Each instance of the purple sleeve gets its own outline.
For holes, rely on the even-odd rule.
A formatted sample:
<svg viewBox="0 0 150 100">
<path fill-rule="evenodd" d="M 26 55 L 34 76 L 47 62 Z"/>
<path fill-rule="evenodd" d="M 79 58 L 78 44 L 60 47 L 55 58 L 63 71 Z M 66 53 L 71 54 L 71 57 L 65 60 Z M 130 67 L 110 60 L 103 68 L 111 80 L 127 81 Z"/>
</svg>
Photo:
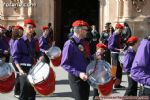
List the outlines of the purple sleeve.
<svg viewBox="0 0 150 100">
<path fill-rule="evenodd" d="M 76 70 L 76 67 L 71 65 L 71 58 L 73 55 L 73 45 L 69 42 L 71 41 L 67 41 L 64 46 L 62 53 L 62 55 L 61 66 L 68 72 L 78 77 L 79 77 L 80 71 Z"/>
<path fill-rule="evenodd" d="M 21 59 L 21 55 L 20 51 L 21 47 L 20 48 L 21 43 L 20 42 L 22 41 L 17 40 L 16 44 L 14 46 L 14 55 L 12 56 L 14 60 L 15 65 L 16 64 L 19 64 Z"/>
<path fill-rule="evenodd" d="M 134 60 L 132 65 L 131 72 L 131 77 L 136 81 L 144 85 L 146 85 L 150 86 L 150 41 L 144 39 L 144 41 L 143 39 L 138 49 Z"/>
<path fill-rule="evenodd" d="M 117 48 L 115 46 L 116 36 L 114 35 L 109 39 L 108 44 L 108 48 L 112 51 L 118 52 L 120 51 L 116 50 Z"/>
<path fill-rule="evenodd" d="M 124 64 L 123 62 L 124 70 L 126 73 L 130 73 L 130 70 L 132 66 L 133 59 L 134 59 L 133 55 L 129 54 L 131 53 L 126 53 L 124 59 Z"/>
</svg>

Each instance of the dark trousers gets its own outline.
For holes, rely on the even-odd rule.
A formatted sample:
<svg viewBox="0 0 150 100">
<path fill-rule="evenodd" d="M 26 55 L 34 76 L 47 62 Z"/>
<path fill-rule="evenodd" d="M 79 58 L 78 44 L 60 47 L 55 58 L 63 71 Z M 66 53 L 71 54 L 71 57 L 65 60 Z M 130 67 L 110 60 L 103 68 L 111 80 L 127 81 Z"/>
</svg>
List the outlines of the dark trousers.
<svg viewBox="0 0 150 100">
<path fill-rule="evenodd" d="M 19 73 L 17 73 L 16 79 L 14 91 L 14 95 L 19 95 L 20 93 L 20 84 Z M 17 68 L 14 63 L 13 61 L 12 63 L 16 71 L 17 72 L 19 72 Z"/>
<path fill-rule="evenodd" d="M 19 100 L 35 100 L 35 99 L 36 91 L 35 93 L 34 89 L 29 82 L 27 78 L 27 75 L 21 75 L 19 76 L 20 84 L 20 95 Z M 28 73 L 31 67 L 23 66 L 20 67 L 22 68 L 24 72 Z"/>
<path fill-rule="evenodd" d="M 80 79 L 80 78 L 75 76 L 71 74 L 68 75 L 69 81 L 69 82 L 73 95 L 75 99 L 76 100 L 88 100 L 89 98 L 90 87 L 88 83 L 86 82 L 88 81 L 84 81 Z"/>
<path fill-rule="evenodd" d="M 20 93 L 20 85 L 19 74 L 17 73 L 16 81 L 15 84 L 14 95 L 19 95 Z"/>
<path fill-rule="evenodd" d="M 111 53 L 111 55 L 112 65 L 117 67 L 116 76 L 117 80 L 116 81 L 120 80 L 118 81 L 120 82 L 115 82 L 115 86 L 120 85 L 121 84 L 122 76 L 122 69 L 120 65 L 120 63 L 118 59 L 119 54 L 117 54 Z"/>
<path fill-rule="evenodd" d="M 93 100 L 95 100 L 97 99 L 95 98 L 99 96 L 98 89 L 94 88 L 93 89 Z"/>
<path fill-rule="evenodd" d="M 137 96 L 137 82 L 135 81 L 128 75 L 128 88 L 126 89 L 125 96 Z"/>
</svg>

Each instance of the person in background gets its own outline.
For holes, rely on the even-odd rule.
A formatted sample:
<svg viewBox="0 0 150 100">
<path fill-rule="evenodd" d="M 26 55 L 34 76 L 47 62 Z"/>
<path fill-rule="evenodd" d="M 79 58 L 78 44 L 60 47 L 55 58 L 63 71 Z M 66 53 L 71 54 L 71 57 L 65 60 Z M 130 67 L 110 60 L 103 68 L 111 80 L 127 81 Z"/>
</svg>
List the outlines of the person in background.
<svg viewBox="0 0 150 100">
<path fill-rule="evenodd" d="M 125 53 L 124 57 L 124 61 L 123 65 L 124 71 L 125 72 L 127 73 L 128 81 L 128 88 L 126 90 L 125 94 L 123 95 L 128 96 L 137 96 L 137 82 L 132 79 L 130 75 L 132 65 L 136 52 L 137 51 L 135 51 L 137 47 L 138 37 L 134 36 L 131 36 L 127 41 L 128 48 Z"/>
<path fill-rule="evenodd" d="M 124 27 L 119 23 L 117 23 L 115 27 L 115 30 L 112 36 L 111 37 L 110 39 L 109 37 L 108 44 L 108 48 L 110 49 L 111 53 L 111 63 L 114 76 L 116 76 L 116 78 L 117 78 L 115 82 L 115 86 L 113 87 L 118 88 L 124 88 L 126 87 L 119 85 L 121 84 L 122 74 L 122 69 L 119 61 L 118 58 L 120 52 L 123 52 L 122 39 L 122 38 L 121 34 Z"/>
<path fill-rule="evenodd" d="M 49 43 L 51 43 L 51 46 L 54 40 L 54 33 L 52 28 L 52 24 L 50 23 L 48 23 L 48 35 Z"/>
<path fill-rule="evenodd" d="M 124 29 L 122 33 L 122 35 L 124 43 L 126 43 L 129 37 L 130 38 L 132 35 L 131 30 L 127 22 L 124 22 Z"/>
<path fill-rule="evenodd" d="M 7 38 L 4 34 L 5 29 L 6 31 L 5 27 L 1 26 L 0 27 L 0 52 L 1 58 L 2 56 L 5 60 L 5 62 L 9 62 L 10 53 L 9 50 L 9 44 L 7 40 Z"/>
<path fill-rule="evenodd" d="M 49 33 L 48 34 L 49 30 L 48 26 L 42 26 L 43 33 L 39 40 L 39 44 L 40 50 L 42 54 L 42 56 L 46 59 L 44 61 L 49 64 L 50 62 L 50 61 L 47 55 L 46 55 L 48 51 L 48 50 L 51 46 L 51 42 L 49 40 L 49 35 L 48 37 Z"/>
<path fill-rule="evenodd" d="M 97 30 L 96 31 L 96 27 L 97 26 L 93 25 L 89 28 L 86 38 L 86 40 L 89 41 L 91 54 L 93 55 L 95 53 L 96 49 L 95 45 L 99 42 L 100 35 L 99 34 Z"/>
</svg>

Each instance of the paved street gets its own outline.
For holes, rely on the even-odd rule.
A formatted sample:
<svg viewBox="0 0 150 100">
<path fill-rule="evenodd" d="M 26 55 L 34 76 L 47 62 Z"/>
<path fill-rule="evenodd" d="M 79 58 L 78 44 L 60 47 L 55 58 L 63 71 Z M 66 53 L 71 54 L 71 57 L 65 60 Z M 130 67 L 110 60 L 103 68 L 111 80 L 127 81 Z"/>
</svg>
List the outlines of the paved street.
<svg viewBox="0 0 150 100">
<path fill-rule="evenodd" d="M 38 95 L 36 100 L 74 100 L 72 97 L 71 91 L 67 80 L 67 72 L 66 72 L 60 67 L 56 68 L 52 68 L 55 70 L 56 74 L 56 82 L 57 80 L 56 85 L 56 89 L 53 95 L 51 96 L 45 97 L 39 96 Z M 0 94 L 0 100 L 18 100 L 13 96 L 13 92 L 12 92 L 8 94 Z M 123 95 L 125 91 L 126 90 L 117 90 L 113 92 L 112 96 L 123 96 Z M 123 80 L 122 85 L 126 86 L 127 88 L 127 81 L 126 83 L 127 78 L 126 75 L 123 75 Z M 90 99 L 91 100 L 92 100 L 92 89 L 91 87 L 91 91 L 90 96 L 91 94 Z M 118 100 L 120 99 L 116 99 L 114 100 Z M 105 100 L 107 100 L 106 98 Z"/>
</svg>

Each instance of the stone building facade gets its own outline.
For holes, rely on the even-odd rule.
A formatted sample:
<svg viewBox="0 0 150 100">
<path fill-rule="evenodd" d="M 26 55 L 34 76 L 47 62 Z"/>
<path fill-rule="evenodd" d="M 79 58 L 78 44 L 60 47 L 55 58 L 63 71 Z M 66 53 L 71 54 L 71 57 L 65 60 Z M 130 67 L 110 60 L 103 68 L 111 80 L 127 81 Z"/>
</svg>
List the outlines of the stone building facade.
<svg viewBox="0 0 150 100">
<path fill-rule="evenodd" d="M 54 37 L 56 41 L 56 43 L 61 44 L 62 42 L 62 37 L 64 34 L 62 30 L 62 20 L 63 14 L 62 7 L 66 7 L 61 4 L 66 3 L 69 1 L 65 0 L 0 0 L 0 24 L 5 25 L 3 26 L 12 25 L 17 25 L 15 24 L 23 25 L 23 20 L 27 18 L 33 18 L 35 21 L 37 25 L 37 32 L 41 33 L 40 32 L 40 27 L 43 25 L 47 25 L 48 22 L 51 22 L 54 29 Z M 96 20 L 94 24 L 98 23 L 97 24 L 99 32 L 100 31 L 102 31 L 106 22 L 110 22 L 114 25 L 118 22 L 122 23 L 126 20 L 128 22 L 133 32 L 134 33 L 139 36 L 141 37 L 145 36 L 142 34 L 148 34 L 150 30 L 150 12 L 149 8 L 150 4 L 150 0 L 84 0 L 75 0 L 75 2 L 79 2 L 79 6 L 81 1 L 85 1 L 83 3 L 87 1 L 87 9 L 91 9 L 88 13 L 91 13 L 91 17 L 94 12 L 98 18 L 93 18 L 93 20 L 95 19 Z M 92 2 L 96 2 L 93 4 L 98 7 L 94 10 L 89 7 L 90 5 L 91 7 Z M 72 4 L 70 3 L 69 5 L 73 5 L 73 2 Z M 70 1 L 74 2 L 71 0 L 70 0 Z M 74 13 L 75 12 L 71 13 L 74 14 Z M 94 23 L 89 23 L 92 24 Z"/>
</svg>

